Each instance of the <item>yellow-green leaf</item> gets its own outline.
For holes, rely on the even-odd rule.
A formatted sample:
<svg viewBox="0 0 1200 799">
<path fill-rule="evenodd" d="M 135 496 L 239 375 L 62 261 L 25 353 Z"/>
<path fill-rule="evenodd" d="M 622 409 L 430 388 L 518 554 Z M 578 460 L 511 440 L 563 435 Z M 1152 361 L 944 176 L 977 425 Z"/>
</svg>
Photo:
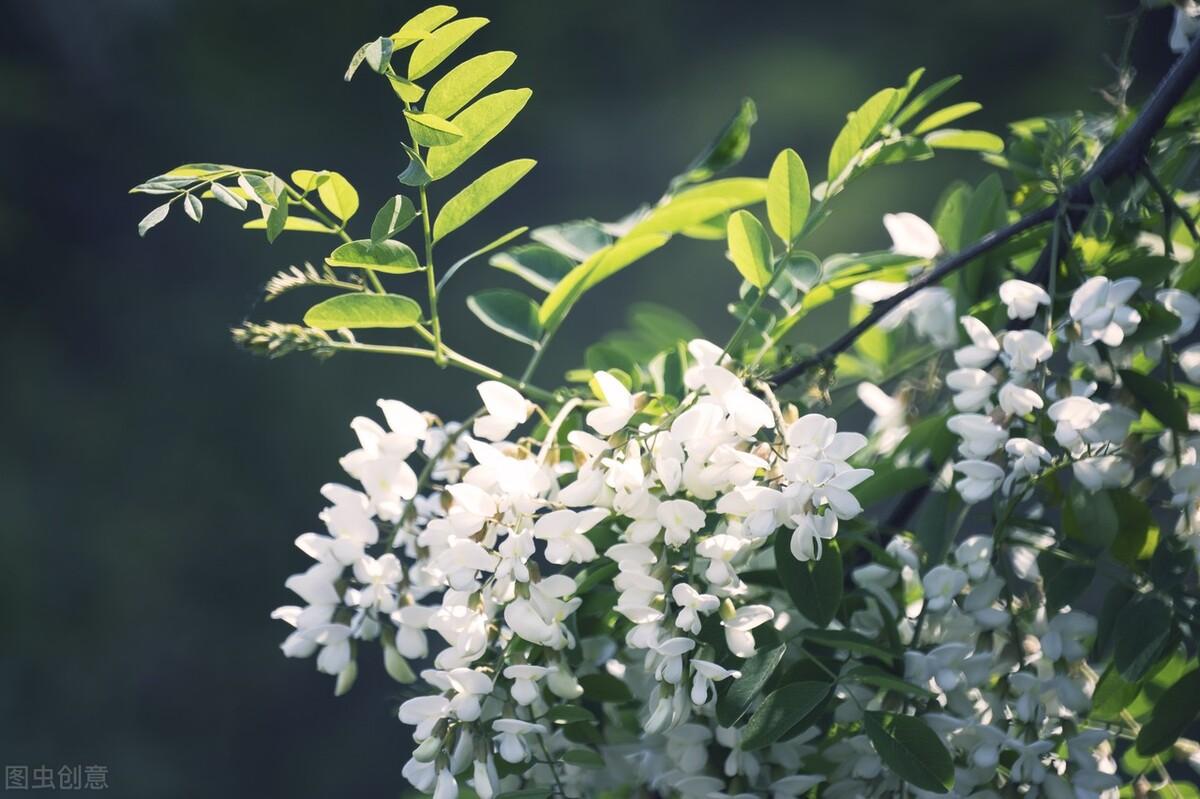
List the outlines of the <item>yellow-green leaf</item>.
<svg viewBox="0 0 1200 799">
<path fill-rule="evenodd" d="M 884 124 L 894 115 L 898 102 L 902 99 L 895 88 L 887 88 L 876 93 L 855 111 L 851 113 L 847 122 L 836 138 L 829 157 L 828 172 L 828 179 L 831 183 L 840 176 L 859 152 L 873 141 Z"/>
<path fill-rule="evenodd" d="M 405 274 L 421 269 L 414 251 L 407 245 L 390 239 L 374 244 L 369 238 L 345 243 L 334 250 L 325 260 L 329 266 L 339 267 L 362 268 L 394 274 Z"/>
<path fill-rule="evenodd" d="M 424 88 L 411 81 L 404 79 L 390 72 L 387 76 L 391 86 L 396 95 L 404 102 L 410 104 L 416 103 L 424 96 L 425 92 Z"/>
<path fill-rule="evenodd" d="M 797 153 L 791 149 L 786 149 L 777 156 L 769 174 L 767 193 L 767 215 L 773 230 L 785 243 L 792 243 L 800 234 L 808 217 L 811 201 L 811 189 L 805 165 Z"/>
<path fill-rule="evenodd" d="M 402 25 L 391 37 L 396 43 L 396 47 L 402 47 L 428 37 L 430 33 L 457 15 L 458 11 L 455 7 L 447 5 L 435 5 L 417 14 Z"/>
<path fill-rule="evenodd" d="M 351 293 L 336 296 L 319 303 L 308 310 L 304 317 L 304 323 L 310 327 L 326 330 L 333 330 L 341 328 L 408 328 L 419 322 L 422 316 L 421 306 L 415 301 L 403 295 Z"/>
<path fill-rule="evenodd" d="M 428 147 L 433 147 L 449 145 L 462 138 L 463 132 L 454 124 L 434 114 L 405 111 L 404 114 L 407 120 L 413 139 L 416 144 Z"/>
<path fill-rule="evenodd" d="M 496 92 L 482 97 L 463 110 L 451 121 L 463 131 L 463 138 L 448 146 L 435 148 L 428 152 L 426 167 L 432 179 L 444 178 L 478 151 L 505 128 L 527 103 L 532 93 L 528 88 Z"/>
<path fill-rule="evenodd" d="M 748 282 L 761 290 L 771 281 L 773 257 L 770 241 L 766 232 L 756 217 L 747 211 L 739 210 L 731 215 L 727 224 L 727 238 L 730 257 L 737 269 Z"/>
<path fill-rule="evenodd" d="M 1004 149 L 1003 139 L 987 131 L 949 129 L 941 129 L 925 135 L 924 140 L 932 148 L 971 150 L 992 153 L 1001 153 Z"/>
<path fill-rule="evenodd" d="M 476 56 L 456 66 L 448 72 L 431 87 L 423 111 L 434 114 L 448 119 L 461 109 L 484 89 L 502 75 L 516 61 L 516 55 L 508 51 L 495 51 Z"/>
<path fill-rule="evenodd" d="M 410 58 L 407 77 L 411 80 L 418 79 L 438 66 L 469 38 L 475 32 L 487 24 L 488 20 L 481 17 L 469 17 L 450 22 L 438 28 L 415 47 Z"/>
<path fill-rule="evenodd" d="M 359 200 L 357 192 L 354 188 L 340 173 L 330 171 L 325 181 L 320 183 L 317 189 L 320 200 L 331 213 L 344 222 L 350 219 L 359 208 Z"/>
<path fill-rule="evenodd" d="M 627 237 L 598 250 L 571 271 L 559 282 L 543 302 L 539 314 L 539 319 L 547 331 L 555 329 L 573 305 L 586 290 L 665 244 L 671 238 L 665 234 L 652 234 L 633 238 Z"/>
<path fill-rule="evenodd" d="M 301 192 L 309 192 L 316 189 L 329 179 L 329 172 L 302 169 L 291 172 L 291 180 Z"/>
<path fill-rule="evenodd" d="M 673 234 L 704 222 L 725 212 L 730 207 L 726 201 L 719 197 L 682 200 L 674 199 L 654 209 L 627 233 L 630 237 L 653 233 L 662 233 Z"/>
<path fill-rule="evenodd" d="M 433 226 L 433 236 L 435 241 L 443 238 L 479 213 L 519 181 L 537 162 L 531 159 L 518 159 L 506 163 L 492 169 L 482 175 L 449 200 L 440 211 Z"/>
<path fill-rule="evenodd" d="M 282 230 L 296 232 L 306 232 L 332 234 L 337 232 L 315 219 L 293 216 L 289 215 L 284 222 Z M 268 226 L 265 218 L 250 220 L 243 224 L 243 229 L 256 230 L 263 230 Z"/>
<path fill-rule="evenodd" d="M 949 123 L 978 111 L 983 107 L 977 102 L 963 102 L 943 108 L 928 115 L 919 123 L 915 127 L 912 132 L 917 135 L 922 134 L 940 128 Z"/>
</svg>

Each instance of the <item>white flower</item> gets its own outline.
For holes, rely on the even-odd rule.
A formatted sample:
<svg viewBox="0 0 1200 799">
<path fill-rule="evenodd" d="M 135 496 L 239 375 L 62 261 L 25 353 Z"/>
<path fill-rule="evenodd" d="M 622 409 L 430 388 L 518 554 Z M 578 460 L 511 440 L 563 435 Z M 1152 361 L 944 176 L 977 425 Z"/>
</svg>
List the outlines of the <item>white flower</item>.
<svg viewBox="0 0 1200 799">
<path fill-rule="evenodd" d="M 926 611 L 935 613 L 943 611 L 950 607 L 954 598 L 961 592 L 966 585 L 968 579 L 966 573 L 945 564 L 939 564 L 931 569 L 924 577 L 922 581 L 924 590 Z"/>
<path fill-rule="evenodd" d="M 493 757 L 489 754 L 485 760 L 475 760 L 473 767 L 473 786 L 476 793 L 481 799 L 492 799 L 500 793 L 499 778 Z"/>
<path fill-rule="evenodd" d="M 659 504 L 656 514 L 657 522 L 662 525 L 665 531 L 664 539 L 668 546 L 678 547 L 690 540 L 692 534 L 702 529 L 706 522 L 706 513 L 690 500 L 667 500 Z"/>
<path fill-rule="evenodd" d="M 653 650 L 657 657 L 658 662 L 654 674 L 656 680 L 674 685 L 679 684 L 683 676 L 683 656 L 696 648 L 696 641 L 686 637 L 672 637 L 659 642 L 653 646 Z"/>
<path fill-rule="evenodd" d="M 1083 433 L 1100 419 L 1103 407 L 1085 396 L 1072 396 L 1057 401 L 1050 406 L 1047 412 L 1048 417 L 1056 424 L 1054 435 L 1056 440 L 1060 445 L 1076 454 L 1084 447 Z"/>
<path fill-rule="evenodd" d="M 525 664 L 508 665 L 503 672 L 503 676 L 514 681 L 510 692 L 514 700 L 523 707 L 531 704 L 541 695 L 536 682 L 550 672 L 549 667 Z"/>
<path fill-rule="evenodd" d="M 595 372 L 594 377 L 600 388 L 605 406 L 591 410 L 586 417 L 586 423 L 594 429 L 602 436 L 609 436 L 623 428 L 635 412 L 632 396 L 628 389 L 615 377 L 606 371 Z"/>
<path fill-rule="evenodd" d="M 1176 331 L 1167 337 L 1167 342 L 1174 342 L 1182 339 L 1191 334 L 1200 319 L 1200 303 L 1194 295 L 1179 289 L 1164 289 L 1156 292 L 1156 300 L 1160 303 L 1169 311 L 1180 319 L 1180 324 Z"/>
<path fill-rule="evenodd" d="M 399 710 L 399 719 L 402 723 L 416 727 L 414 738 L 419 741 L 423 741 L 431 736 L 436 725 L 439 721 L 451 715 L 451 707 L 449 698 L 439 695 L 413 697 L 401 704 Z"/>
<path fill-rule="evenodd" d="M 941 252 L 942 247 L 936 231 L 924 220 L 912 213 L 903 212 L 895 214 L 884 214 L 883 222 L 893 242 L 893 252 L 918 258 L 933 259 Z"/>
<path fill-rule="evenodd" d="M 991 561 L 994 550 L 994 541 L 990 535 L 976 535 L 963 540 L 955 550 L 954 559 L 967 572 L 969 579 L 977 581 L 983 579 L 991 571 Z"/>
<path fill-rule="evenodd" d="M 1069 611 L 1065 609 L 1048 621 L 1046 632 L 1040 638 L 1041 653 L 1051 661 L 1062 659 L 1071 663 L 1085 658 L 1088 650 L 1083 641 L 1095 636 L 1097 629 L 1096 618 L 1080 611 Z"/>
<path fill-rule="evenodd" d="M 1126 304 L 1141 286 L 1138 278 L 1124 278 L 1114 281 L 1102 276 L 1096 276 L 1085 281 L 1073 294 L 1069 308 L 1070 317 L 1079 325 L 1082 344 L 1089 345 L 1099 341 L 1110 347 L 1116 347 L 1122 344 L 1126 335 L 1134 331 L 1141 320 L 1139 313 Z"/>
<path fill-rule="evenodd" d="M 1039 305 L 1050 305 L 1050 296 L 1041 286 L 1018 279 L 1010 279 L 1002 283 L 999 287 L 999 296 L 1001 300 L 1007 307 L 1008 319 L 1030 319 L 1037 313 Z"/>
<path fill-rule="evenodd" d="M 532 406 L 516 389 L 497 381 L 486 381 L 477 385 L 477 390 L 483 400 L 488 413 L 476 419 L 474 423 L 474 435 L 492 441 L 499 441 L 504 439 L 518 426 L 528 419 Z"/>
<path fill-rule="evenodd" d="M 1108 455 L 1081 459 L 1071 464 L 1074 476 L 1088 491 L 1095 492 L 1103 489 L 1120 487 L 1128 484 L 1133 478 L 1133 465 L 1126 460 L 1115 455 Z"/>
<path fill-rule="evenodd" d="M 827 512 L 821 515 L 813 514 L 799 514 L 791 518 L 797 527 L 792 534 L 789 546 L 793 557 L 802 562 L 821 559 L 823 540 L 831 540 L 836 536 L 838 529 L 838 516 L 834 513 Z"/>
<path fill-rule="evenodd" d="M 1043 334 L 1032 330 L 1015 330 L 1004 334 L 1003 345 L 1009 368 L 1016 372 L 1029 372 L 1036 368 L 1038 364 L 1047 361 L 1053 354 L 1053 349 L 1049 342 Z"/>
<path fill-rule="evenodd" d="M 1002 445 L 1008 435 L 1006 430 L 993 422 L 989 417 L 979 414 L 958 414 L 947 419 L 947 428 L 962 439 L 959 449 L 966 458 L 978 459 L 986 458 Z"/>
<path fill-rule="evenodd" d="M 939 349 L 953 347 L 957 339 L 955 324 L 956 305 L 953 294 L 943 287 L 934 286 L 922 289 L 903 300 L 886 314 L 878 323 L 881 329 L 889 331 L 900 327 L 904 322 L 910 321 L 917 335 L 927 338 Z M 871 304 L 890 298 L 906 288 L 907 283 L 900 283 L 868 280 L 855 285 L 852 290 L 853 297 L 860 302 Z"/>
<path fill-rule="evenodd" d="M 519 636 L 527 641 L 554 649 L 562 649 L 574 641 L 562 623 L 578 608 L 582 601 L 578 596 L 564 602 L 565 597 L 571 596 L 576 590 L 575 581 L 566 575 L 556 574 L 543 578 L 540 582 L 529 584 L 529 599 L 518 598 L 506 606 L 504 612 L 505 623 Z"/>
<path fill-rule="evenodd" d="M 686 583 L 677 583 L 672 590 L 672 598 L 680 609 L 676 617 L 675 624 L 680 629 L 695 635 L 701 631 L 701 619 L 700 614 L 709 614 L 718 608 L 720 602 L 716 596 L 709 594 L 702 594 Z"/>
<path fill-rule="evenodd" d="M 953 403 L 956 409 L 963 412 L 969 412 L 982 409 L 990 404 L 991 395 L 996 383 L 996 379 L 982 369 L 968 368 L 960 368 L 950 371 L 946 376 L 946 386 L 954 392 Z"/>
<path fill-rule="evenodd" d="M 439 771 L 435 789 L 432 795 L 432 799 L 456 799 L 458 795 L 458 785 L 456 779 L 449 768 L 444 768 Z"/>
<path fill-rule="evenodd" d="M 1200 344 L 1187 347 L 1179 353 L 1179 364 L 1190 382 L 1195 383 L 1200 383 Z"/>
<path fill-rule="evenodd" d="M 570 562 L 585 563 L 595 559 L 597 555 L 594 545 L 584 534 L 609 515 L 608 511 L 601 507 L 582 512 L 566 509 L 552 511 L 540 517 L 534 524 L 533 535 L 547 542 L 545 553 L 546 560 L 553 564 L 562 565 Z"/>
<path fill-rule="evenodd" d="M 729 678 L 737 679 L 741 678 L 741 672 L 734 670 L 728 670 L 712 662 L 693 658 L 690 662 L 694 671 L 693 681 L 690 695 L 694 705 L 706 705 L 713 694 L 713 683 Z"/>
<path fill-rule="evenodd" d="M 954 356 L 957 365 L 964 368 L 984 368 L 993 362 L 1000 352 L 1000 344 L 994 335 L 984 323 L 972 316 L 961 316 L 959 321 L 973 343 L 955 350 Z"/>
<path fill-rule="evenodd" d="M 1013 480 L 1039 473 L 1045 463 L 1049 463 L 1051 459 L 1049 452 L 1041 445 L 1026 438 L 1014 438 L 1005 443 L 1005 450 L 1010 459 L 1011 476 Z"/>
<path fill-rule="evenodd" d="M 964 476 L 956 485 L 957 490 L 964 501 L 969 504 L 974 504 L 991 496 L 999 486 L 1004 477 L 1004 471 L 998 466 L 990 462 L 982 460 L 963 460 L 954 464 L 954 470 Z"/>
<path fill-rule="evenodd" d="M 875 385 L 865 381 L 859 383 L 856 389 L 859 400 L 874 413 L 875 417 L 869 428 L 869 432 L 878 436 L 878 448 L 881 454 L 891 454 L 908 433 L 909 429 L 907 422 L 907 403 L 899 396 L 891 396 Z"/>
<path fill-rule="evenodd" d="M 460 721 L 471 722 L 479 719 L 482 711 L 482 701 L 493 691 L 493 680 L 486 674 L 467 667 L 458 667 L 445 671 L 429 669 L 422 672 L 422 678 L 435 687 L 449 694 L 449 712 Z"/>
<path fill-rule="evenodd" d="M 527 760 L 530 754 L 529 748 L 523 737 L 528 734 L 545 735 L 548 731 L 546 727 L 542 725 L 521 720 L 501 718 L 492 722 L 492 727 L 497 733 L 496 740 L 498 751 L 502 759 L 511 764 L 521 763 Z"/>
<path fill-rule="evenodd" d="M 1040 395 L 1032 389 L 1021 385 L 1014 381 L 1010 381 L 1001 388 L 999 395 L 999 405 L 1006 413 L 1016 416 L 1025 416 L 1029 414 L 1035 409 L 1041 409 L 1044 405 L 1044 401 Z"/>
<path fill-rule="evenodd" d="M 358 592 L 358 606 L 364 608 L 373 608 L 383 613 L 391 613 L 396 607 L 395 586 L 403 577 L 403 568 L 398 558 L 393 553 L 386 553 L 377 558 L 366 556 L 360 558 L 353 566 L 355 578 L 365 587 Z"/>
<path fill-rule="evenodd" d="M 722 625 L 725 629 L 726 643 L 731 653 L 740 658 L 750 658 L 755 652 L 755 643 L 752 630 L 773 618 L 775 614 L 773 609 L 768 605 L 742 605 L 730 618 L 722 620 Z"/>
</svg>

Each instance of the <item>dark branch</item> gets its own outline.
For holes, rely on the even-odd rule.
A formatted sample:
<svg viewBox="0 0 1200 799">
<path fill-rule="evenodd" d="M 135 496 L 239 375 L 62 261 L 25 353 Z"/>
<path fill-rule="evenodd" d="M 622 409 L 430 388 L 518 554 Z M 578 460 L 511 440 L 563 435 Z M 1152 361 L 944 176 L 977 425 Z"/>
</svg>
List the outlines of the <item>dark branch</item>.
<svg viewBox="0 0 1200 799">
<path fill-rule="evenodd" d="M 1003 228 L 989 233 L 965 249 L 946 258 L 899 293 L 876 304 L 863 320 L 815 354 L 803 359 L 767 378 L 769 385 L 779 386 L 830 360 L 853 345 L 855 341 L 901 303 L 924 288 L 936 283 L 1021 233 L 1056 219 L 1061 215 L 1072 230 L 1076 229 L 1093 202 L 1091 187 L 1096 182 L 1106 183 L 1123 175 L 1136 173 L 1154 137 L 1163 126 L 1169 113 L 1178 103 L 1200 72 L 1200 39 L 1196 40 L 1162 79 L 1135 121 L 1119 139 L 1103 151 L 1089 171 L 1050 206 L 1030 214 Z M 1048 245 L 1027 277 L 1032 282 L 1044 283 L 1060 254 L 1052 254 Z"/>
</svg>

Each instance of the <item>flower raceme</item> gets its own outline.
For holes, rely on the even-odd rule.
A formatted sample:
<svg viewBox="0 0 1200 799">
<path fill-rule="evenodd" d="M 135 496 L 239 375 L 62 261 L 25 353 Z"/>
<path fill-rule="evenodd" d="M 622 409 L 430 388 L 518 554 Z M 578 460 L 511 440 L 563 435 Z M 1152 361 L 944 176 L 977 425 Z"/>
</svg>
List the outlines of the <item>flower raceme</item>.
<svg viewBox="0 0 1200 799">
<path fill-rule="evenodd" d="M 853 491 L 872 472 L 849 463 L 868 441 L 818 413 L 777 417 L 721 360 L 718 347 L 697 339 L 685 380 L 691 391 L 674 411 L 648 412 L 614 373 L 595 372 L 598 401 L 580 414 L 584 427 L 539 441 L 511 436 L 529 418 L 533 405 L 508 385 L 489 380 L 478 388 L 485 409 L 470 429 L 444 424 L 394 399 L 379 402 L 387 426 L 363 416 L 351 423 L 361 446 L 341 461 L 360 486 L 326 485 L 325 534 L 305 533 L 296 543 L 316 564 L 286 584 L 306 605 L 281 608 L 274 615 L 295 627 L 282 647 L 287 656 L 317 656 L 319 670 L 339 676 L 339 691 L 353 682 L 359 643 L 379 639 L 392 675 L 411 681 L 406 659 L 432 661 L 418 676 L 427 688 L 400 705 L 399 720 L 413 727 L 415 752 L 403 773 L 416 788 L 450 798 L 462 780 L 483 797 L 520 782 L 508 766 L 547 767 L 530 761 L 535 751 L 559 752 L 571 745 L 550 721 L 555 704 L 579 700 L 582 679 L 619 674 L 644 697 L 643 734 L 674 738 L 699 729 L 712 740 L 739 735 L 714 719 L 718 685 L 742 678 L 738 663 L 757 655 L 764 632 L 771 641 L 794 619 L 779 616 L 766 596 L 743 581 L 739 573 L 770 552 L 769 542 L 780 535 L 798 562 L 817 562 L 843 522 L 863 511 Z M 736 773 L 767 785 L 787 777 L 787 757 L 782 753 L 733 762 Z M 613 597 L 602 635 L 577 617 L 586 602 Z M 408 461 L 420 450 L 428 464 L 419 479 Z M 623 648 L 614 651 L 612 635 L 623 636 Z"/>
</svg>

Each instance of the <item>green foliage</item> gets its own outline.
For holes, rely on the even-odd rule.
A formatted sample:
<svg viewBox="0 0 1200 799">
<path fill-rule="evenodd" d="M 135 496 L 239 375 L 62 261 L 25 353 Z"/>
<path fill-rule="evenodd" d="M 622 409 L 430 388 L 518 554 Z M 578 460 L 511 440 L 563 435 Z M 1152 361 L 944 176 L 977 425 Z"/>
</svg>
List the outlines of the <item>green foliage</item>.
<svg viewBox="0 0 1200 799">
<path fill-rule="evenodd" d="M 917 788 L 939 794 L 947 793 L 954 786 L 954 767 L 949 753 L 936 734 L 920 718 L 904 715 L 893 716 L 889 727 L 886 714 L 872 711 L 864 716 L 864 729 L 883 762 L 904 780 Z"/>
<path fill-rule="evenodd" d="M 324 330 L 332 330 L 342 328 L 408 328 L 418 323 L 422 315 L 420 305 L 408 297 L 389 294 L 368 294 L 356 293 L 336 296 L 315 305 L 305 313 L 304 322 L 311 327 Z"/>
</svg>

